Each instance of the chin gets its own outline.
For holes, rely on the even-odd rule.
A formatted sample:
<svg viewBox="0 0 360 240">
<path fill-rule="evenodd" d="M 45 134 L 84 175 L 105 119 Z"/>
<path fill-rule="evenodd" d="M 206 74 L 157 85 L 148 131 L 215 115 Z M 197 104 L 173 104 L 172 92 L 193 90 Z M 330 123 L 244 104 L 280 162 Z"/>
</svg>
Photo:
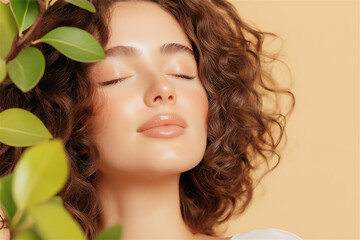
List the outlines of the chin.
<svg viewBox="0 0 360 240">
<path fill-rule="evenodd" d="M 198 165 L 201 161 L 202 159 L 202 158 L 201 154 L 198 158 L 194 158 L 192 155 L 193 159 L 177 158 L 163 158 L 159 159 L 156 161 L 151 160 L 151 162 L 143 165 L 142 166 L 139 170 L 142 169 L 141 171 L 146 172 L 151 172 L 154 174 L 158 173 L 159 174 L 175 174 L 185 172 L 193 168 Z"/>
<path fill-rule="evenodd" d="M 148 142 L 138 145 L 136 149 L 126 148 L 126 152 L 121 150 L 117 152 L 109 151 L 104 153 L 111 153 L 106 160 L 104 158 L 99 169 L 105 172 L 116 174 L 122 173 L 126 174 L 157 174 L 161 175 L 168 174 L 179 174 L 192 169 L 200 163 L 203 158 L 206 148 L 206 138 L 202 143 L 198 141 L 197 142 L 191 141 L 176 142 L 176 141 L 164 143 L 158 142 L 150 144 Z M 119 158 L 116 156 L 123 156 Z"/>
</svg>

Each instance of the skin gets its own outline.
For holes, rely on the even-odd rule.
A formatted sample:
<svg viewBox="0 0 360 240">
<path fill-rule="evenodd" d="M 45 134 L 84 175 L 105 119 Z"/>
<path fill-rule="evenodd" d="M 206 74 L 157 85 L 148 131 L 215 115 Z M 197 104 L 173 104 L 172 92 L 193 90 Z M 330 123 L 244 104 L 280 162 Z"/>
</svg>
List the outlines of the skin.
<svg viewBox="0 0 360 240">
<path fill-rule="evenodd" d="M 179 195 L 179 181 L 181 173 L 193 168 L 201 161 L 206 148 L 208 104 L 206 93 L 197 74 L 197 65 L 194 57 L 184 52 L 160 53 L 160 47 L 167 43 L 177 43 L 192 49 L 190 42 L 174 17 L 155 3 L 137 1 L 139 2 L 120 2 L 113 5 L 111 11 L 111 19 L 109 24 L 110 38 L 105 48 L 107 55 L 106 59 L 94 64 L 90 70 L 91 80 L 98 84 L 98 99 L 95 104 L 98 112 L 91 121 L 94 131 L 93 138 L 100 152 L 99 176 L 97 186 L 101 207 L 101 218 L 105 228 L 118 223 L 123 225 L 123 240 L 132 239 L 230 239 L 212 237 L 200 234 L 193 234 L 184 222 L 181 215 Z M 175 113 L 183 117 L 187 124 L 184 135 L 172 138 L 156 138 L 148 137 L 136 131 L 144 122 L 159 113 Z M 139 55 L 125 54 L 113 48 L 120 45 L 139 48 Z M 127 77 L 114 85 L 101 86 L 105 81 Z M 191 80 L 176 76 L 179 74 L 195 77 Z"/>
</svg>

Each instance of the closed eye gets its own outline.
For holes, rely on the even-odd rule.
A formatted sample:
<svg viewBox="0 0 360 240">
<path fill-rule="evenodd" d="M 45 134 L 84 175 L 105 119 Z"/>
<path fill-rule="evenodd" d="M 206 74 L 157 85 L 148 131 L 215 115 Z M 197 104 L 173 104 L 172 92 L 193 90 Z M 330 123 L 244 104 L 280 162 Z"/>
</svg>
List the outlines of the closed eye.
<svg viewBox="0 0 360 240">
<path fill-rule="evenodd" d="M 195 75 L 194 77 L 180 74 L 177 74 L 173 75 L 173 76 L 186 79 L 190 79 L 190 80 L 195 78 Z"/>
<path fill-rule="evenodd" d="M 130 77 L 123 77 L 125 78 L 121 78 L 108 81 L 100 83 L 101 86 L 106 86 L 115 84 L 124 80 Z M 173 76 L 185 79 L 187 79 L 191 80 L 195 78 L 195 75 L 194 77 L 186 75 L 180 74 L 177 74 L 173 75 Z"/>
<path fill-rule="evenodd" d="M 123 77 L 125 78 L 121 78 L 108 81 L 100 83 L 101 86 L 106 86 L 115 84 L 124 80 L 130 77 Z"/>
</svg>

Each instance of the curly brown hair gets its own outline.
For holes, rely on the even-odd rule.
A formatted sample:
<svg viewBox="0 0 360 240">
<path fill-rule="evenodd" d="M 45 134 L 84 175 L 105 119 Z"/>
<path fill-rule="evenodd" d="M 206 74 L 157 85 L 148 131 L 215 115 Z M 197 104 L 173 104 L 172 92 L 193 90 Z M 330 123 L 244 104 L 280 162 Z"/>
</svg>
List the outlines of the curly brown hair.
<svg viewBox="0 0 360 240">
<path fill-rule="evenodd" d="M 275 156 L 277 160 L 275 165 L 263 174 L 260 179 L 278 165 L 280 158 L 278 147 L 285 134 L 286 117 L 291 113 L 295 103 L 294 96 L 289 89 L 278 88 L 267 65 L 279 60 L 279 55 L 266 53 L 263 49 L 263 43 L 266 36 L 278 37 L 271 33 L 263 32 L 245 23 L 239 16 L 233 5 L 225 0 L 151 0 L 172 14 L 177 20 L 191 42 L 195 55 L 200 79 L 207 93 L 209 103 L 208 120 L 208 139 L 204 157 L 196 167 L 180 175 L 180 199 L 183 219 L 193 232 L 216 236 L 215 226 L 224 222 L 234 215 L 241 214 L 250 203 L 255 185 L 253 173 L 263 161 L 266 165 Z M 66 185 L 58 195 L 62 197 L 65 206 L 83 228 L 88 238 L 93 239 L 101 229 L 99 202 L 95 187 L 97 168 L 98 150 L 90 137 L 90 129 L 88 120 L 94 113 L 93 105 L 95 88 L 87 76 L 87 69 L 91 64 L 80 63 L 69 59 L 48 45 L 39 43 L 35 46 L 42 51 L 46 59 L 45 75 L 35 88 L 26 93 L 20 91 L 7 78 L 0 86 L 0 111 L 10 108 L 17 107 L 29 110 L 40 118 L 55 138 L 61 138 L 65 144 L 71 167 L 71 173 Z M 24 47 L 32 40 L 38 39 L 53 28 L 61 26 L 71 26 L 84 29 L 95 35 L 103 47 L 107 44 L 109 36 L 107 26 L 109 19 L 109 7 L 117 0 L 93 0 L 97 11 L 93 14 L 60 0 L 46 11 Z M 0 143 L 0 177 L 12 172 L 24 149 L 20 147 L 11 147 Z M 290 107 L 284 112 L 278 107 L 268 110 L 264 107 L 264 99 L 270 95 L 276 96 L 280 95 L 289 96 Z M 87 149 L 88 154 L 82 154 L 81 149 Z"/>
</svg>

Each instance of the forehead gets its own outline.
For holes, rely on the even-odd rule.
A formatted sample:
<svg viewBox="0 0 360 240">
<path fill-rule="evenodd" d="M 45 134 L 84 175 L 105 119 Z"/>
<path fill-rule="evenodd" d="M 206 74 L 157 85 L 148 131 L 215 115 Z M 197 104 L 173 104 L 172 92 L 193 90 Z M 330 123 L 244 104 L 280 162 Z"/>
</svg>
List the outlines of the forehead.
<svg viewBox="0 0 360 240">
<path fill-rule="evenodd" d="M 152 2 L 142 1 L 129 1 L 125 2 L 118 2 L 113 5 L 110 12 L 111 14 L 109 25 L 110 36 L 109 41 L 105 49 L 120 45 L 127 45 L 138 46 L 140 48 L 143 46 L 156 48 L 167 42 L 179 43 L 187 46 L 192 49 L 189 41 L 186 35 L 177 21 L 171 14 L 157 4 Z"/>
</svg>

